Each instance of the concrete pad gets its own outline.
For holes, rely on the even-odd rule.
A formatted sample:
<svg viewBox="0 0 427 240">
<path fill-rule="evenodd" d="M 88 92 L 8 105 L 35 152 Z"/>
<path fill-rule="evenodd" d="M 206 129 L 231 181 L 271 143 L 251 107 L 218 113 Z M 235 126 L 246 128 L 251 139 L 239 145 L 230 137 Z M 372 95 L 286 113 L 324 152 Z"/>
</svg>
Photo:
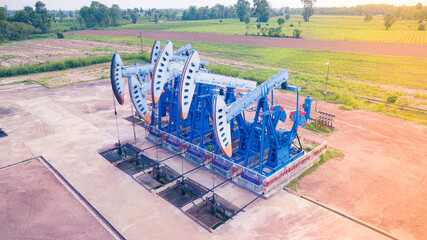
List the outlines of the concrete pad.
<svg viewBox="0 0 427 240">
<path fill-rule="evenodd" d="M 0 239 L 108 239 L 114 239 L 110 234 L 73 196 L 38 159 L 37 159 L 0 169 L 0 194 L 1 198 L 0 205 Z"/>
<path fill-rule="evenodd" d="M 46 89 L 20 84 L 0 87 L 0 95 L 8 93 L 9 103 L 1 102 L 0 108 L 4 108 L 13 101 L 21 111 L 14 112 L 14 119 L 27 119 L 26 124 L 30 126 L 43 122 L 43 129 L 49 129 L 48 133 L 20 139 L 18 129 L 13 141 L 27 147 L 28 155 L 42 155 L 104 216 L 126 239 L 252 239 L 256 238 L 269 239 L 285 238 L 292 239 L 310 239 L 314 238 L 329 239 L 382 239 L 381 235 L 304 200 L 288 194 L 282 191 L 271 199 L 266 200 L 260 199 L 230 221 L 216 230 L 211 234 L 196 223 L 174 206 L 155 194 L 149 192 L 125 173 L 115 167 L 102 157 L 98 152 L 112 147 L 117 140 L 117 133 L 113 109 L 111 87 L 108 80 L 104 80 L 50 89 Z M 254 198 L 252 194 L 231 183 L 217 189 L 217 193 L 237 206 L 242 206 Z M 124 106 L 117 105 L 120 138 L 123 144 L 127 141 L 134 143 L 132 125 L 129 121 L 122 119 L 132 114 L 128 100 Z M 210 188 L 212 184 L 211 173 L 201 169 L 188 175 Z M 136 145 L 141 149 L 153 145 L 145 140 L 145 129 L 136 126 Z M 179 157 L 173 157 L 167 164 L 180 174 L 182 161 Z M 0 118 L 0 126 L 19 129 L 22 123 Z M 159 160 L 174 155 L 161 149 L 157 149 Z M 191 163 L 184 161 L 184 172 L 194 168 Z M 8 162 L 7 158 L 0 154 L 0 163 Z M 146 151 L 155 156 L 155 148 Z M 39 129 L 29 127 L 30 132 Z M 21 149 L 15 151 L 20 153 Z"/>
</svg>

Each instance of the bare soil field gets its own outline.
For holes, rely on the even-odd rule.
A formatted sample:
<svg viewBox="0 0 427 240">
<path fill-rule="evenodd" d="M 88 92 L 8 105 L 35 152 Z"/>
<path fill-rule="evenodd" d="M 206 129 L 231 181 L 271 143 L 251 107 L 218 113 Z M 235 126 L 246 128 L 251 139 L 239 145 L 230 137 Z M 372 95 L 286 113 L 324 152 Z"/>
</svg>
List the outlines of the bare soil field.
<svg viewBox="0 0 427 240">
<path fill-rule="evenodd" d="M 5 168 L 0 169 L 0 194 L 1 198 L 0 205 L 0 239 L 98 239 L 114 239 L 101 225 L 74 197 L 52 174 L 39 160 L 35 159 Z"/>
<path fill-rule="evenodd" d="M 349 111 L 338 110 L 338 105 L 323 102 L 319 102 L 318 110 L 336 115 L 334 126 L 338 129 L 328 137 L 322 136 L 328 140 L 328 146 L 341 150 L 346 155 L 342 158 L 333 159 L 320 166 L 317 171 L 300 180 L 297 189 L 300 194 L 304 194 L 321 202 L 329 205 L 387 231 L 402 239 L 423 239 L 427 234 L 426 226 L 427 222 L 427 206 L 424 201 L 427 197 L 427 163 L 424 159 L 427 155 L 427 127 L 407 122 L 375 113 L 361 110 Z M 279 104 L 295 108 L 295 97 L 288 94 L 275 94 Z M 301 133 L 307 132 L 305 128 Z M 314 113 L 314 118 L 318 115 Z"/>
<path fill-rule="evenodd" d="M 0 165 L 4 166 L 33 156 L 42 155 L 104 216 L 126 239 L 197 239 L 329 239 L 386 239 L 384 236 L 294 195 L 281 191 L 267 200 L 260 199 L 211 234 L 187 217 L 178 209 L 155 194 L 149 192 L 98 154 L 100 150 L 111 147 L 117 141 L 117 137 L 111 91 L 109 80 L 94 81 L 49 89 L 38 85 L 13 84 L 0 87 L 0 94 L 3 100 L 0 104 L 0 126 L 10 135 L 0 139 L 0 152 L 7 153 L 0 155 Z M 119 129 L 122 142 L 133 139 L 133 134 L 131 123 L 123 119 L 131 114 L 128 100 L 124 106 L 118 106 Z M 253 194 L 236 194 L 243 190 L 232 184 L 228 184 L 222 189 L 221 196 L 227 199 L 231 199 L 240 206 L 252 200 Z M 153 145 L 144 139 L 145 131 L 136 127 L 137 146 L 142 148 Z M 194 172 L 195 177 L 211 178 L 210 174 L 202 170 Z M 355 195 L 350 194 L 341 196 L 352 202 Z M 158 148 L 159 156 L 167 156 L 166 151 Z M 276 93 L 293 99 L 294 95 L 286 93 Z M 408 206 L 422 211 L 421 206 Z M 180 163 L 179 156 L 171 162 Z M 374 117 L 383 117 L 373 113 Z M 192 164 L 186 163 L 185 168 Z"/>
<path fill-rule="evenodd" d="M 427 45 L 392 44 L 392 43 L 358 42 L 318 40 L 282 38 L 255 36 L 234 35 L 222 34 L 202 33 L 180 32 L 151 31 L 129 30 L 85 30 L 65 33 L 68 34 L 104 36 L 138 37 L 141 31 L 143 36 L 151 39 L 172 40 L 196 42 L 216 43 L 225 44 L 234 44 L 265 47 L 291 48 L 328 51 L 347 52 L 377 54 L 399 56 L 427 57 Z"/>
<path fill-rule="evenodd" d="M 135 47 L 120 43 L 110 43 L 90 41 L 67 39 L 44 39 L 40 40 L 35 40 L 19 41 L 0 45 L 0 67 L 7 67 L 31 63 L 37 63 L 49 61 L 55 61 L 70 58 L 74 58 L 85 57 L 96 54 L 97 55 L 104 55 L 111 54 L 115 51 L 118 51 L 122 53 L 135 53 L 139 51 L 139 49 Z"/>
<path fill-rule="evenodd" d="M 40 83 L 47 87 L 53 87 L 67 85 L 72 83 L 92 81 L 109 78 L 110 70 L 110 63 L 103 63 L 84 67 L 76 68 L 60 71 L 39 73 L 35 74 L 25 75 L 10 77 L 0 78 L 0 85 L 3 85 L 20 82 L 26 82 L 30 84 L 35 82 Z"/>
</svg>

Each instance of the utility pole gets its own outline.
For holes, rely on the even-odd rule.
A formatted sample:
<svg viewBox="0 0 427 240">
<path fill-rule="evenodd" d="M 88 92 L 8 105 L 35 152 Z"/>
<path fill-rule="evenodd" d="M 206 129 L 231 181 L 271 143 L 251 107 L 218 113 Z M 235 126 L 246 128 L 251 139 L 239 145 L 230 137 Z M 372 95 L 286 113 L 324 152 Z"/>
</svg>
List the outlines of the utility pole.
<svg viewBox="0 0 427 240">
<path fill-rule="evenodd" d="M 325 86 L 324 91 L 324 100 L 326 100 L 326 92 L 328 79 L 329 71 L 329 62 L 327 62 L 326 65 L 328 66 L 327 75 Z"/>
<path fill-rule="evenodd" d="M 141 50 L 141 54 L 143 52 L 142 39 L 142 33 L 140 30 L 140 42 Z"/>
</svg>

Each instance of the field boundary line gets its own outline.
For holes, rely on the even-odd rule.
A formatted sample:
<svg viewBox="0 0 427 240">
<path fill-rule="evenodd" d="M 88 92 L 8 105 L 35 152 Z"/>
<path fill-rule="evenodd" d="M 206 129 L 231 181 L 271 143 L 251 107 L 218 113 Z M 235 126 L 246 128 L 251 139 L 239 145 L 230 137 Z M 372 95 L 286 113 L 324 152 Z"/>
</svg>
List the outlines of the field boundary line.
<svg viewBox="0 0 427 240">
<path fill-rule="evenodd" d="M 348 96 L 356 98 L 364 99 L 365 100 L 372 101 L 380 103 L 384 103 L 384 104 L 397 106 L 403 108 L 405 108 L 418 111 L 425 113 L 427 113 L 427 110 L 425 109 L 418 108 L 404 105 L 393 103 L 388 102 L 376 99 L 354 95 L 336 92 L 334 91 L 326 90 L 308 86 L 306 85 L 292 84 L 303 88 L 308 88 L 313 89 L 320 92 L 324 92 L 341 95 Z"/>
<path fill-rule="evenodd" d="M 310 202 L 328 210 L 348 219 L 358 224 L 368 228 L 385 236 L 391 239 L 395 240 L 399 240 L 398 238 L 383 230 L 372 225 L 361 220 L 344 213 L 337 210 L 329 206 L 319 202 L 307 196 L 301 195 L 287 188 L 284 188 L 285 191 L 289 193 L 299 197 Z"/>
<path fill-rule="evenodd" d="M 126 240 L 114 227 L 108 220 L 104 218 L 102 214 L 85 198 L 60 174 L 58 170 L 57 170 L 42 156 L 38 156 L 33 159 L 39 159 L 43 164 L 61 183 L 75 198 L 102 226 L 111 234 L 113 238 L 121 240 Z"/>
</svg>

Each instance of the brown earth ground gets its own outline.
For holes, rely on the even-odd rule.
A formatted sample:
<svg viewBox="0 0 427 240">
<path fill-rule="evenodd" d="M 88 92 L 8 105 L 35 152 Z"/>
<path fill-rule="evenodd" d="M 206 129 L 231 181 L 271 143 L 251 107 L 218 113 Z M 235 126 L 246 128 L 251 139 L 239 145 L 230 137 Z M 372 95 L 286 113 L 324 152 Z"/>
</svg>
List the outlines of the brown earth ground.
<svg viewBox="0 0 427 240">
<path fill-rule="evenodd" d="M 98 154 L 100 150 L 112 147 L 117 140 L 111 90 L 109 79 L 94 82 L 75 84 L 67 86 L 48 89 L 37 85 L 14 84 L 0 87 L 0 96 L 4 99 L 0 103 L 0 125 L 10 135 L 0 139 L 0 152 L 5 153 L 0 156 L 0 165 L 4 166 L 37 155 L 43 155 L 126 239 L 311 239 L 386 239 L 382 235 L 318 206 L 284 191 L 280 191 L 267 200 L 260 199 L 211 234 L 191 220 L 175 207 L 155 194 L 149 192 Z M 254 195 L 232 184 L 228 184 L 217 190 L 221 196 L 241 206 L 253 199 Z M 128 101 L 125 106 L 118 106 L 119 129 L 122 142 L 133 138 L 132 124 L 121 118 L 129 116 L 130 108 Z M 141 148 L 153 145 L 144 139 L 145 131 L 136 127 L 137 145 Z M 211 173 L 201 169 L 192 175 L 211 180 Z M 413 205 L 409 207 L 422 212 L 422 206 Z M 167 156 L 166 150 L 158 149 L 160 156 Z M 358 195 L 343 196 L 350 201 Z M 292 98 L 293 94 L 285 93 L 276 93 Z M 413 124 L 409 124 L 408 132 L 412 132 Z M 181 162 L 178 156 L 170 161 Z M 381 114 L 373 114 L 373 117 L 382 118 Z M 338 169 L 333 171 L 337 175 L 342 174 Z M 192 167 L 187 162 L 185 168 Z M 331 171 L 325 167 L 323 171 Z"/>
<path fill-rule="evenodd" d="M 74 197 L 53 175 L 39 160 L 35 159 L 5 168 L 0 170 L 0 239 L 73 239 L 77 240 L 82 239 L 114 239 L 100 224 Z"/>
<path fill-rule="evenodd" d="M 376 54 L 399 56 L 427 57 L 427 45 L 391 44 L 393 43 L 358 42 L 321 40 L 284 38 L 265 37 L 259 36 L 229 35 L 227 34 L 202 33 L 182 32 L 132 30 L 84 30 L 65 33 L 69 34 L 103 36 L 138 37 L 141 31 L 143 37 L 144 36 L 151 39 L 170 40 L 227 44 L 234 44 L 265 47 L 291 48 L 302 49 L 345 52 Z"/>
<path fill-rule="evenodd" d="M 334 124 L 337 130 L 328 137 L 322 136 L 328 140 L 328 146 L 341 150 L 346 155 L 342 158 L 332 159 L 319 167 L 317 171 L 300 180 L 298 186 L 298 192 L 320 201 L 387 231 L 402 239 L 423 239 L 427 234 L 427 206 L 424 201 L 427 197 L 427 163 L 424 158 L 427 154 L 427 126 L 418 125 L 375 113 L 361 110 L 349 111 L 339 110 L 338 105 L 323 102 L 319 102 L 318 110 L 337 115 Z M 295 108 L 295 96 L 288 94 L 274 94 L 279 104 L 290 107 L 284 109 Z M 304 100 L 301 96 L 300 103 Z M 317 113 L 312 117 L 318 117 Z M 302 133 L 308 131 L 304 129 Z"/>
<path fill-rule="evenodd" d="M 59 39 L 44 39 L 40 40 L 36 40 L 18 41 L 1 45 L 0 46 L 0 67 L 7 67 L 30 63 L 36 63 L 61 60 L 69 58 L 87 57 L 91 55 L 101 55 L 112 54 L 115 50 L 122 53 L 129 52 L 135 52 L 133 47 L 120 43 L 110 43 L 79 40 Z"/>
</svg>

